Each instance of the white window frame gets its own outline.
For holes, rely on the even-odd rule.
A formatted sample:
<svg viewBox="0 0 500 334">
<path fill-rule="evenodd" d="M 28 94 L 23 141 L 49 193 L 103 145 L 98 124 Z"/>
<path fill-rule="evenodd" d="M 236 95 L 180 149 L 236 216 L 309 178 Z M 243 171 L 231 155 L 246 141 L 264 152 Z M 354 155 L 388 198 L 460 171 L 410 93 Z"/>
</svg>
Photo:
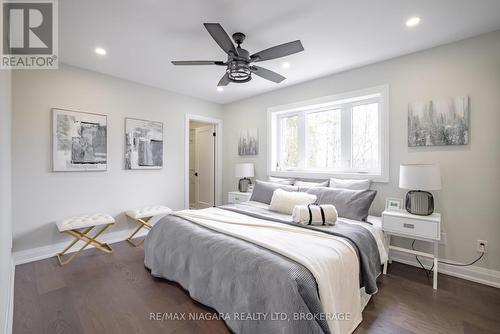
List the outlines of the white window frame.
<svg viewBox="0 0 500 334">
<path fill-rule="evenodd" d="M 292 177 L 316 179 L 323 179 L 333 177 L 359 179 L 370 179 L 374 182 L 389 182 L 389 85 L 383 85 L 370 88 L 343 93 L 300 102 L 296 103 L 273 107 L 267 109 L 267 133 L 268 143 L 267 171 L 269 176 L 286 177 Z M 305 170 L 302 165 L 296 170 L 277 170 L 278 148 L 280 144 L 281 133 L 278 133 L 278 122 L 284 116 L 302 112 L 338 109 L 336 106 L 347 105 L 366 104 L 375 101 L 379 103 L 379 156 L 381 169 L 380 173 L 371 171 L 362 172 L 345 169 L 342 171 L 337 171 Z M 351 125 L 351 117 L 347 117 L 343 114 L 341 125 L 344 131 L 350 131 Z M 342 148 L 343 161 L 347 160 L 344 154 L 351 154 L 351 142 L 341 142 Z M 305 140 L 305 134 L 301 133 L 299 125 L 299 139 Z M 300 145 L 299 155 L 305 155 Z M 344 109 L 342 113 L 349 112 Z M 349 160 L 353 157 L 348 157 Z"/>
</svg>

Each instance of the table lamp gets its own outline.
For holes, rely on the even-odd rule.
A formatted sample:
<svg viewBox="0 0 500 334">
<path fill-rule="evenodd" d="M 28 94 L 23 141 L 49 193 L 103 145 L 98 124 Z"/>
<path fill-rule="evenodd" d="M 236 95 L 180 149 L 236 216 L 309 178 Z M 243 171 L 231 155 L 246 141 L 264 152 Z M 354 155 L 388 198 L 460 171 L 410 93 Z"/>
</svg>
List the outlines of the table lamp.
<svg viewBox="0 0 500 334">
<path fill-rule="evenodd" d="M 441 178 L 439 165 L 435 164 L 404 164 L 400 166 L 399 188 L 411 190 L 406 195 L 406 209 L 409 213 L 424 216 L 433 214 L 434 209 L 434 202 L 433 195 L 428 191 L 441 189 Z"/>
<path fill-rule="evenodd" d="M 239 182 L 239 186 L 238 188 L 240 192 L 246 192 L 248 191 L 248 187 L 251 183 L 250 177 L 254 177 L 254 164 L 252 163 L 243 163 L 239 164 L 236 164 L 235 169 L 235 177 L 240 178 Z"/>
</svg>

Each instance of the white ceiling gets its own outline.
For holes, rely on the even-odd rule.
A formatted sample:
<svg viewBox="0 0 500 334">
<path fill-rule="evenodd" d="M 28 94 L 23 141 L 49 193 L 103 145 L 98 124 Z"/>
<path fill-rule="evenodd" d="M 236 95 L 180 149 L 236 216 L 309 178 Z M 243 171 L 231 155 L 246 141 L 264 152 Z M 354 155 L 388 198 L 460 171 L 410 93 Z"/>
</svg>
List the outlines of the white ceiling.
<svg viewBox="0 0 500 334">
<path fill-rule="evenodd" d="M 60 60 L 65 63 L 145 84 L 220 103 L 227 103 L 344 70 L 500 29 L 500 0 L 375 0 L 255 0 L 251 1 L 235 0 L 61 0 L 59 4 L 59 38 Z M 222 92 L 215 91 L 217 83 L 224 73 L 224 68 L 217 66 L 172 66 L 170 60 L 226 60 L 225 54 L 212 39 L 201 23 L 220 22 L 229 34 L 240 31 L 247 35 L 243 47 L 254 53 L 268 47 L 298 39 L 302 41 L 305 51 L 288 57 L 258 64 L 285 75 L 287 79 L 279 85 L 254 76 L 251 82 L 243 84 L 231 84 Z M 410 29 L 405 26 L 406 19 L 415 15 L 422 17 L 421 25 Z M 102 58 L 94 53 L 95 46 L 103 46 L 108 54 Z M 281 64 L 286 60 L 291 63 L 290 69 L 282 69 Z"/>
</svg>

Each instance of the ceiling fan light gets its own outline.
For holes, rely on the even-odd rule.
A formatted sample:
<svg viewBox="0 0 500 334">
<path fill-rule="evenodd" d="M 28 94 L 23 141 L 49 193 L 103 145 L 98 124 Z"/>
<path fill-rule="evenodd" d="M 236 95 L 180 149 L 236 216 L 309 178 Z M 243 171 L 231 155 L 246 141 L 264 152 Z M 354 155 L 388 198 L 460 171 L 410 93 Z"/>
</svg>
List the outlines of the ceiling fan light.
<svg viewBox="0 0 500 334">
<path fill-rule="evenodd" d="M 227 71 L 229 78 L 232 82 L 240 83 L 247 82 L 251 79 L 251 72 L 247 63 L 246 62 L 238 61 L 234 61 L 232 62 L 231 62 L 227 69 Z"/>
</svg>

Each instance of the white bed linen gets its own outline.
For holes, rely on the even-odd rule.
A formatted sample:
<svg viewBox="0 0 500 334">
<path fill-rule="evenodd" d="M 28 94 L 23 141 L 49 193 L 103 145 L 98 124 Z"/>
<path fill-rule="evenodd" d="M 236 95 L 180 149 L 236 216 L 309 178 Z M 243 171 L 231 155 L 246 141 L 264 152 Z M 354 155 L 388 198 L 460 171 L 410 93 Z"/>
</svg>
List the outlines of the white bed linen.
<svg viewBox="0 0 500 334">
<path fill-rule="evenodd" d="M 376 241 L 380 256 L 381 264 L 383 264 L 387 261 L 388 257 L 388 247 L 385 236 L 383 232 L 382 225 L 382 221 L 381 217 L 373 216 L 368 216 L 367 220 L 370 224 L 363 222 L 345 218 L 339 217 L 338 216 L 337 223 L 341 222 L 346 223 L 355 224 L 363 227 L 370 231 Z M 269 209 L 269 205 L 267 204 L 255 201 L 249 201 L 244 204 L 266 209 Z"/>
<path fill-rule="evenodd" d="M 377 244 L 377 247 L 379 251 L 381 264 L 384 264 L 388 259 L 388 247 L 387 243 L 382 227 L 382 221 L 381 217 L 373 216 L 368 216 L 367 220 L 371 225 L 364 222 L 343 218 L 339 217 L 337 221 L 339 223 L 347 223 L 360 225 L 370 231 L 374 238 Z M 371 295 L 366 293 L 365 289 L 361 287 L 360 291 L 360 295 L 362 308 L 362 311 L 368 303 L 371 298 Z M 264 209 L 269 209 L 269 205 L 267 204 L 255 201 L 249 201 L 244 204 Z"/>
<path fill-rule="evenodd" d="M 175 215 L 211 229 L 246 240 L 281 254 L 305 266 L 316 279 L 321 303 L 325 314 L 330 315 L 349 314 L 349 320 L 337 321 L 331 318 L 326 320 L 332 334 L 352 333 L 362 320 L 362 310 L 367 300 L 362 299 L 359 289 L 359 261 L 355 251 L 351 245 L 342 238 L 316 231 L 255 218 L 217 208 L 209 208 L 201 210 L 186 210 L 175 213 Z"/>
<path fill-rule="evenodd" d="M 366 229 L 370 231 L 374 237 L 380 254 L 381 264 L 383 264 L 387 261 L 388 257 L 388 249 L 386 241 L 382 228 L 382 222 L 381 217 L 372 216 L 368 216 L 367 220 L 371 225 L 364 222 L 343 218 L 339 217 L 338 222 L 341 221 L 345 223 L 354 224 L 361 226 Z"/>
</svg>

